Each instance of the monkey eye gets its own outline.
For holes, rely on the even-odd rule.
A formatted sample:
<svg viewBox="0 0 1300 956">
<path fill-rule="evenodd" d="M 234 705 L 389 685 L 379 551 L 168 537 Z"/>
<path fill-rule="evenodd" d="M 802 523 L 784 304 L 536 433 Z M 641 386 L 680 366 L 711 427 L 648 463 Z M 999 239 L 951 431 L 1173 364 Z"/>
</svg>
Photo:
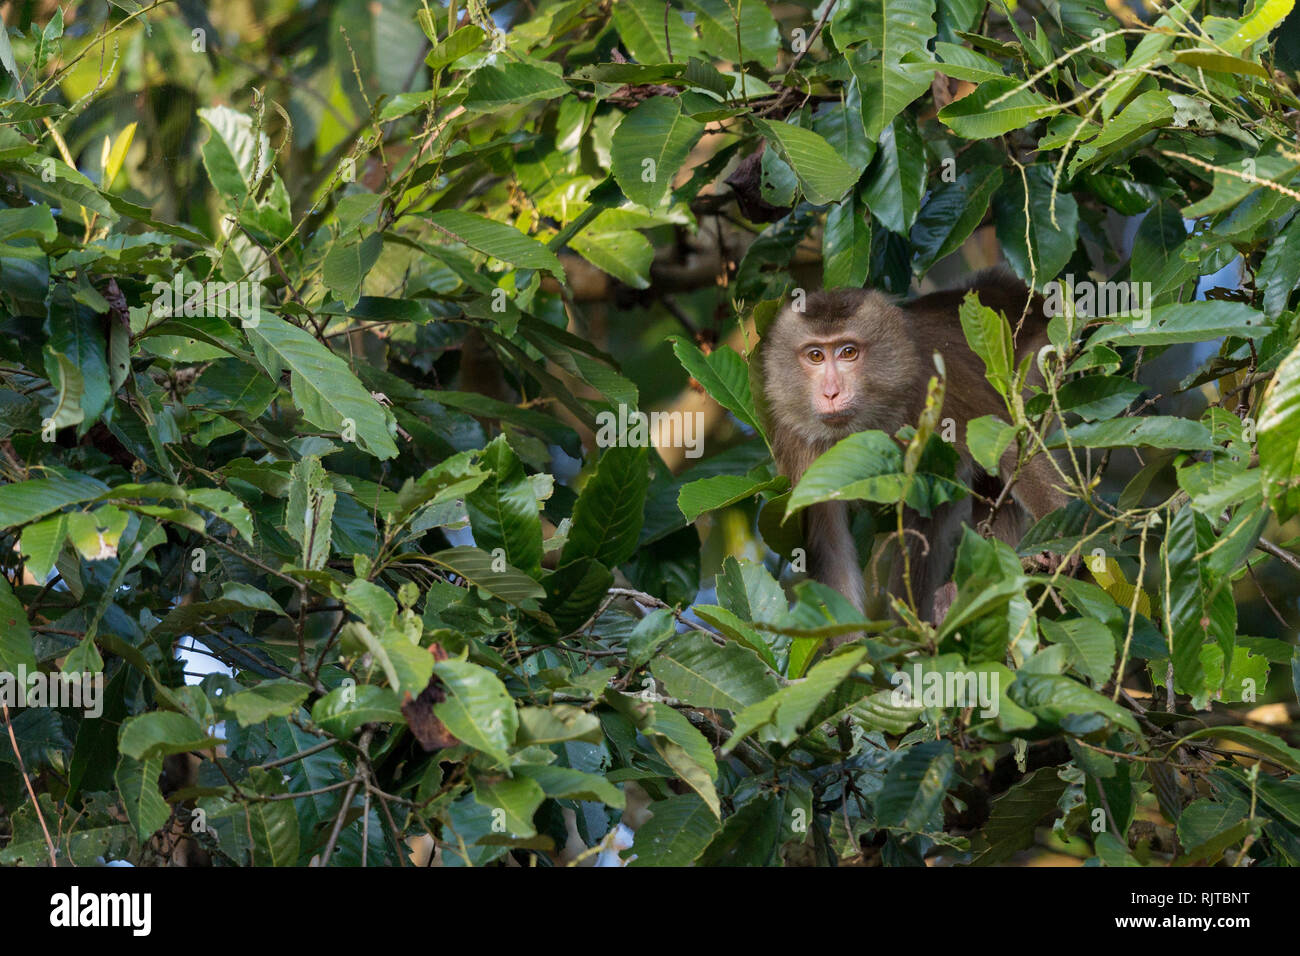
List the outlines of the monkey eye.
<svg viewBox="0 0 1300 956">
<path fill-rule="evenodd" d="M 817 348 L 812 348 L 807 351 L 806 356 L 811 363 L 818 364 L 824 360 L 825 356 L 822 350 Z"/>
<path fill-rule="evenodd" d="M 858 347 L 851 345 L 846 345 L 840 350 L 839 357 L 846 360 L 854 360 L 858 355 Z"/>
</svg>

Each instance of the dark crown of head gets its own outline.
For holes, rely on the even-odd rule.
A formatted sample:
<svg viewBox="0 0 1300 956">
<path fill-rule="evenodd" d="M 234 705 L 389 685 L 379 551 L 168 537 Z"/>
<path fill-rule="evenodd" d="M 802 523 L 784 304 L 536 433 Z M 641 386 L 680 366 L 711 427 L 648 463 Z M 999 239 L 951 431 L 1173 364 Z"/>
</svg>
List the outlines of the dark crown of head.
<svg viewBox="0 0 1300 956">
<path fill-rule="evenodd" d="M 836 325 L 852 317 L 861 305 L 864 291 L 860 289 L 836 289 L 816 292 L 808 295 L 801 316 L 804 322 L 820 326 Z"/>
</svg>

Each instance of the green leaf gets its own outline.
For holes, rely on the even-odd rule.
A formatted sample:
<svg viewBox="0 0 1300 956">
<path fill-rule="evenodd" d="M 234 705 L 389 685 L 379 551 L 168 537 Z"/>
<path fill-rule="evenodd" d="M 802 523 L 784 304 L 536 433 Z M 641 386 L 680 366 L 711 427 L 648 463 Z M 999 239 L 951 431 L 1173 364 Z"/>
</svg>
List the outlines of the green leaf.
<svg viewBox="0 0 1300 956">
<path fill-rule="evenodd" d="M 513 266 L 531 269 L 546 270 L 563 279 L 565 274 L 562 266 L 554 254 L 543 244 L 508 225 L 477 214 L 459 210 L 447 209 L 431 214 L 428 220 L 444 235 L 469 247 Z"/>
<path fill-rule="evenodd" d="M 979 84 L 989 80 L 1004 80 L 1006 77 L 997 61 L 969 48 L 941 40 L 935 43 L 935 53 L 940 62 L 937 68 L 939 72 L 946 76 Z"/>
<path fill-rule="evenodd" d="M 1089 421 L 1118 417 L 1144 391 L 1143 386 L 1124 377 L 1101 375 L 1091 375 L 1068 383 L 1059 389 L 1057 398 L 1062 411 L 1071 411 Z M 1031 415 L 1039 410 L 1034 408 Z M 1044 403 L 1043 410 L 1049 406 Z"/>
<path fill-rule="evenodd" d="M 975 354 L 980 357 L 985 366 L 985 376 L 999 394 L 1005 398 L 1009 397 L 1014 387 L 1014 367 L 1016 359 L 1010 325 L 1007 318 L 980 303 L 978 293 L 967 292 L 959 309 L 959 320 L 967 343 Z"/>
<path fill-rule="evenodd" d="M 490 809 L 505 828 L 505 834 L 513 837 L 528 838 L 536 835 L 537 831 L 533 823 L 533 816 L 547 796 L 538 782 L 521 775 L 512 779 L 488 774 L 474 774 L 474 797 L 478 803 Z"/>
<path fill-rule="evenodd" d="M 82 503 L 99 497 L 107 488 L 104 483 L 89 475 L 75 474 L 68 476 L 59 475 L 47 478 L 34 479 L 0 486 L 0 525 L 7 528 L 24 524 L 70 505 Z"/>
<path fill-rule="evenodd" d="M 897 502 L 905 490 L 902 455 L 899 445 L 883 432 L 873 430 L 856 433 L 842 440 L 817 459 L 805 472 L 791 494 L 786 507 L 786 518 L 811 505 L 823 501 L 863 499 L 883 503 Z"/>
<path fill-rule="evenodd" d="M 684 783 L 697 793 L 716 817 L 721 818 L 720 804 L 714 782 L 719 774 L 712 748 L 703 735 L 680 713 L 662 702 L 654 702 L 652 706 L 653 720 L 651 726 L 643 729 L 660 758 L 675 772 Z"/>
<path fill-rule="evenodd" d="M 1212 433 L 1202 424 L 1171 416 L 1151 416 L 1136 418 L 1127 418 L 1076 425 L 1068 429 L 1070 440 L 1076 446 L 1095 448 L 1147 447 L 1187 450 L 1209 450 L 1216 447 Z M 1049 448 L 1066 447 L 1064 439 L 1058 431 L 1047 443 Z"/>
<path fill-rule="evenodd" d="M 373 233 L 362 240 L 354 236 L 342 238 L 331 245 L 323 260 L 321 278 L 325 285 L 339 297 L 347 308 L 355 307 L 360 297 L 363 281 L 377 261 L 382 250 L 383 238 L 379 233 Z"/>
<path fill-rule="evenodd" d="M 1067 785 L 1059 776 L 1055 768 L 1043 767 L 1030 773 L 1008 791 L 991 803 L 989 819 L 983 831 L 986 848 L 970 862 L 972 866 L 991 866 L 1003 863 L 1016 853 L 1033 845 L 1035 828 L 1043 818 L 1054 811 Z"/>
<path fill-rule="evenodd" d="M 117 546 L 129 520 L 127 513 L 111 505 L 98 507 L 92 512 L 75 511 L 67 515 L 68 529 L 68 539 L 87 561 L 91 561 L 117 557 Z"/>
<path fill-rule="evenodd" d="M 166 824 L 171 814 L 170 808 L 160 792 L 159 781 L 163 767 L 163 758 L 159 755 L 143 762 L 124 755 L 120 759 L 114 778 L 127 817 L 142 844 Z"/>
<path fill-rule="evenodd" d="M 859 87 L 864 134 L 868 141 L 875 143 L 901 112 L 930 89 L 936 64 L 930 61 L 903 62 L 870 57 L 869 47 L 860 47 L 852 52 L 849 63 Z"/>
<path fill-rule="evenodd" d="M 1060 108 L 1029 88 L 1010 93 L 1021 85 L 1021 81 L 1009 78 L 984 82 L 973 92 L 949 104 L 939 111 L 938 118 L 958 135 L 967 139 L 986 139 L 1000 136 L 1012 131 L 1029 127 L 1036 121 L 1056 113 Z"/>
<path fill-rule="evenodd" d="M 684 794 L 652 803 L 650 807 L 652 816 L 642 824 L 637 833 L 635 856 L 629 866 L 636 867 L 663 866 L 688 866 L 696 860 L 720 830 L 719 820 L 701 798 L 694 794 Z"/>
<path fill-rule="evenodd" d="M 1166 591 L 1165 598 L 1165 630 L 1171 640 L 1175 689 L 1196 697 L 1218 688 L 1206 686 L 1206 677 L 1200 649 L 1209 640 L 1218 644 L 1225 658 L 1230 659 L 1235 640 L 1237 616 L 1231 589 L 1222 586 L 1200 555 L 1214 545 L 1216 539 L 1209 519 L 1192 509 L 1184 506 L 1171 517 L 1164 545 Z"/>
<path fill-rule="evenodd" d="M 343 360 L 324 346 L 309 333 L 277 317 L 264 312 L 257 325 L 246 330 L 249 341 L 259 361 L 273 379 L 278 379 L 281 370 L 287 368 L 291 374 L 291 389 L 295 403 L 312 425 L 333 432 L 354 432 L 357 445 L 364 451 L 380 459 L 397 457 L 397 448 L 389 433 L 389 415 L 362 385 Z"/>
<path fill-rule="evenodd" d="M 786 804 L 788 791 L 775 791 L 763 790 L 744 802 L 724 820 L 720 831 L 696 862 L 698 867 L 769 867 L 777 864 L 784 824 L 790 818 Z"/>
<path fill-rule="evenodd" d="M 1115 640 L 1109 628 L 1097 620 L 1077 618 L 1059 621 L 1041 619 L 1039 623 L 1046 640 L 1066 647 L 1069 653 L 1071 665 L 1098 686 L 1108 682 L 1114 667 L 1116 654 Z"/>
<path fill-rule="evenodd" d="M 1243 841 L 1257 826 L 1256 822 L 1251 820 L 1242 820 L 1241 822 L 1217 834 L 1199 845 L 1189 848 L 1184 854 L 1173 861 L 1172 866 L 1186 866 L 1205 861 L 1208 865 L 1216 862 L 1227 849 Z"/>
<path fill-rule="evenodd" d="M 1213 188 L 1209 195 L 1183 208 L 1183 215 L 1187 218 L 1197 218 L 1222 212 L 1236 206 L 1248 197 L 1265 188 L 1261 183 L 1267 181 L 1286 186 L 1300 169 L 1300 163 L 1289 154 L 1266 152 L 1253 157 L 1246 157 L 1251 161 L 1248 167 L 1244 161 L 1221 167 L 1213 173 Z"/>
<path fill-rule="evenodd" d="M 1023 177 L 1018 169 L 1007 175 L 992 201 L 998 240 L 1012 267 L 1023 280 L 1040 288 L 1057 275 L 1073 255 L 1078 237 L 1078 206 L 1073 196 L 1060 191 L 1055 197 L 1056 225 L 1052 221 L 1052 170 L 1047 165 L 1037 164 L 1025 168 Z M 1030 214 L 1026 230 L 1026 205 Z"/>
<path fill-rule="evenodd" d="M 1254 6 L 1252 13 L 1241 20 L 1239 28 L 1223 42 L 1223 48 L 1231 54 L 1240 54 L 1255 43 L 1263 39 L 1290 15 L 1295 5 L 1295 0 L 1263 0 Z"/>
<path fill-rule="evenodd" d="M 572 523 L 561 557 L 561 566 L 589 558 L 611 568 L 628 560 L 636 550 L 642 524 L 646 493 L 649 485 L 648 450 L 645 446 L 614 446 L 607 449 L 598 461 L 595 472 L 583 488 L 574 507 Z"/>
<path fill-rule="evenodd" d="M 1177 820 L 1178 838 L 1184 846 L 1195 847 L 1205 843 L 1215 836 L 1240 823 L 1244 817 L 1244 808 L 1236 804 L 1222 804 L 1201 797 L 1186 806 Z"/>
<path fill-rule="evenodd" d="M 1242 726 L 1220 726 L 1199 729 L 1183 737 L 1169 748 L 1169 753 L 1188 740 L 1210 738 L 1219 738 L 1236 743 L 1243 744 L 1293 773 L 1300 774 L 1300 750 L 1289 746 L 1275 735 L 1259 729 Z"/>
<path fill-rule="evenodd" d="M 679 101 L 676 97 L 658 96 L 644 101 L 622 119 L 614 133 L 610 152 L 611 172 L 629 200 L 655 211 L 667 201 L 673 181 L 682 168 L 691 150 L 703 134 L 704 124 L 682 114 Z"/>
<path fill-rule="evenodd" d="M 651 664 L 652 674 L 664 684 L 667 693 L 694 706 L 738 712 L 748 706 L 778 691 L 777 681 L 753 652 L 735 643 L 729 643 L 719 646 L 697 631 L 687 631 L 677 637 L 657 654 Z"/>
<path fill-rule="evenodd" d="M 717 347 L 706 356 L 698 347 L 683 336 L 671 336 L 673 349 L 682 365 L 700 384 L 712 398 L 760 434 L 765 434 L 759 422 L 750 385 L 749 370 L 743 358 L 727 345 Z"/>
<path fill-rule="evenodd" d="M 241 611 L 265 612 L 283 616 L 285 612 L 268 594 L 250 585 L 229 581 L 222 583 L 219 597 L 206 601 L 196 601 L 174 607 L 150 634 L 156 639 L 167 638 L 186 633 L 203 621 L 213 617 L 222 617 Z"/>
<path fill-rule="evenodd" d="M 1292 292 L 1300 283 L 1300 216 L 1294 216 L 1287 225 L 1267 246 L 1263 260 L 1255 278 L 1256 288 L 1263 292 L 1262 304 L 1265 315 L 1273 319 L 1285 312 Z"/>
<path fill-rule="evenodd" d="M 648 65 L 675 62 L 686 63 L 691 56 L 702 56 L 698 41 L 677 10 L 665 7 L 656 0 L 623 0 L 613 6 L 613 23 L 626 49 L 638 63 Z"/>
<path fill-rule="evenodd" d="M 649 662 L 661 646 L 676 636 L 676 621 L 672 611 L 666 608 L 658 608 L 649 613 L 637 623 L 627 641 L 627 662 L 630 668 L 638 668 Z"/>
<path fill-rule="evenodd" d="M 185 499 L 212 513 L 235 529 L 248 544 L 253 544 L 253 520 L 247 508 L 241 500 L 228 491 L 212 488 L 197 488 L 184 491 Z"/>
<path fill-rule="evenodd" d="M 927 174 L 925 148 L 914 123 L 908 116 L 902 115 L 883 131 L 875 158 L 868 172 L 862 196 L 874 216 L 892 232 L 906 236 L 915 222 L 925 194 Z"/>
<path fill-rule="evenodd" d="M 952 744 L 945 739 L 912 745 L 890 768 L 876 797 L 876 819 L 881 826 L 894 827 L 916 832 L 943 828 L 932 824 L 932 819 L 938 811 L 953 777 L 955 758 Z"/>
<path fill-rule="evenodd" d="M 871 224 L 870 208 L 858 197 L 856 191 L 846 196 L 842 201 L 828 210 L 823 235 L 823 285 L 829 289 L 844 287 L 861 287 L 866 283 L 870 270 Z"/>
<path fill-rule="evenodd" d="M 1010 699 L 1049 725 L 1059 725 L 1063 719 L 1076 715 L 1099 715 L 1118 726 L 1137 734 L 1139 730 L 1136 720 L 1130 712 L 1070 677 L 1052 674 L 1034 674 L 1020 670 L 1008 691 Z"/>
<path fill-rule="evenodd" d="M 593 265 L 632 288 L 645 289 L 650 287 L 649 271 L 654 259 L 654 247 L 642 233 L 631 230 L 619 230 L 608 232 L 599 232 L 594 227 L 582 231 L 570 240 L 569 247 Z"/>
<path fill-rule="evenodd" d="M 312 721 L 327 733 L 344 740 L 349 739 L 363 724 L 374 723 L 405 725 L 405 718 L 401 711 L 396 693 L 391 689 L 368 684 L 356 686 L 347 685 L 336 688 L 317 700 L 312 707 Z"/>
<path fill-rule="evenodd" d="M 83 422 L 85 418 L 82 401 L 86 386 L 80 370 L 64 353 L 54 351 L 47 346 L 43 351 L 46 371 L 50 382 L 56 391 L 54 405 L 43 413 L 43 418 L 56 430 Z"/>
<path fill-rule="evenodd" d="M 294 800 L 256 800 L 245 805 L 245 826 L 251 842 L 253 857 L 253 865 L 285 867 L 298 865 L 300 844 L 298 815 Z M 280 772 L 254 767 L 249 772 L 249 780 L 256 794 L 267 796 L 288 794 L 288 788 Z"/>
<path fill-rule="evenodd" d="M 728 609 L 717 605 L 696 604 L 692 610 L 705 622 L 733 641 L 754 651 L 773 669 L 777 669 L 778 663 L 765 636 L 758 630 L 750 626 L 750 622 Z M 784 598 L 782 604 L 782 614 L 786 611 Z"/>
<path fill-rule="evenodd" d="M 121 753 L 140 761 L 144 761 L 194 750 L 207 750 L 225 744 L 223 740 L 207 735 L 195 720 L 188 715 L 167 711 L 152 711 L 126 719 L 122 726 L 119 738 L 119 749 Z"/>
<path fill-rule="evenodd" d="M 0 671 L 10 675 L 16 675 L 24 670 L 29 674 L 37 672 L 37 664 L 31 638 L 31 633 L 25 609 L 14 595 L 7 581 L 0 578 Z"/>
<path fill-rule="evenodd" d="M 801 733 L 814 728 L 805 726 L 823 701 L 848 679 L 867 654 L 864 648 L 838 653 L 819 662 L 810 669 L 806 677 L 783 687 L 775 693 L 748 706 L 734 716 L 734 731 L 723 748 L 723 753 L 730 753 L 744 738 L 757 733 L 761 739 L 787 745 L 793 743 Z"/>
<path fill-rule="evenodd" d="M 683 484 L 678 495 L 678 506 L 687 522 L 694 522 L 701 514 L 726 507 L 748 499 L 758 493 L 770 491 L 776 492 L 785 487 L 786 481 L 783 477 L 770 478 L 733 475 L 719 475 Z"/>
<path fill-rule="evenodd" d="M 776 149 L 781 158 L 794 169 L 804 194 L 813 205 L 823 205 L 840 200 L 858 180 L 861 171 L 854 170 L 824 138 L 817 133 L 792 124 L 752 119 L 754 126 Z"/>
<path fill-rule="evenodd" d="M 445 687 L 446 699 L 434 705 L 434 712 L 452 734 L 464 743 L 488 755 L 504 766 L 509 761 L 508 752 L 513 743 L 518 726 L 518 715 L 513 701 L 505 687 L 491 671 L 467 661 L 450 659 L 436 662 L 433 671 Z"/>
<path fill-rule="evenodd" d="M 953 478 L 921 471 L 909 476 L 905 470 L 902 450 L 894 440 L 880 431 L 871 430 L 856 433 L 840 441 L 816 460 L 804 473 L 787 502 L 784 521 L 810 505 L 825 501 L 863 500 L 889 504 L 902 500 L 928 515 L 932 506 L 965 496 L 967 490 Z"/>
<path fill-rule="evenodd" d="M 1002 456 L 1015 438 L 1016 432 L 1015 428 L 993 416 L 982 416 L 968 422 L 966 441 L 972 457 L 990 475 L 997 475 Z"/>
<path fill-rule="evenodd" d="M 66 516 L 58 515 L 30 525 L 23 529 L 20 540 L 20 548 L 27 570 L 37 582 L 43 582 L 48 579 L 64 543 L 67 530 Z"/>
<path fill-rule="evenodd" d="M 422 508 L 447 503 L 472 493 L 488 476 L 474 461 L 475 452 L 463 452 L 446 459 L 427 471 L 417 479 L 407 479 L 396 496 L 388 500 L 381 486 L 373 502 L 368 496 L 365 501 L 368 511 L 372 506 L 393 525 L 400 525 Z M 442 399 L 447 394 L 439 392 Z"/>
<path fill-rule="evenodd" d="M 1071 160 L 1067 173 L 1072 178 L 1080 170 L 1134 142 L 1150 130 L 1167 125 L 1174 116 L 1174 105 L 1170 102 L 1168 91 L 1156 90 L 1140 94 L 1117 116 L 1108 121 L 1094 138 L 1083 145 Z"/>
<path fill-rule="evenodd" d="M 558 73 L 531 62 L 506 62 L 499 66 L 485 65 L 474 71 L 464 103 L 465 109 L 478 112 L 490 112 L 543 99 L 555 99 L 571 94 L 572 90 Z"/>
<path fill-rule="evenodd" d="M 1263 314 L 1244 303 L 1225 300 L 1206 300 L 1194 302 L 1169 304 L 1153 309 L 1149 315 L 1127 322 L 1103 326 L 1088 341 L 1089 348 L 1101 343 L 1114 342 L 1127 346 L 1206 342 L 1228 336 L 1256 339 L 1266 336 L 1272 329 Z"/>
<path fill-rule="evenodd" d="M 980 165 L 962 172 L 953 183 L 942 182 L 935 186 L 921 207 L 909 234 L 914 251 L 913 270 L 923 276 L 930 267 L 958 249 L 970 236 L 983 219 L 993 196 L 1003 182 L 1003 168 L 990 165 Z"/>
<path fill-rule="evenodd" d="M 198 109 L 198 115 L 211 133 L 201 148 L 203 162 L 215 191 L 226 200 L 227 206 L 238 207 L 242 205 L 250 190 L 265 174 L 272 156 L 271 144 L 264 132 L 254 131 L 252 120 L 247 116 L 225 106 Z"/>
<path fill-rule="evenodd" d="M 1119 107 L 1123 105 L 1132 91 L 1144 78 L 1144 70 L 1154 66 L 1162 55 L 1171 45 L 1190 13 L 1197 5 L 1197 0 L 1175 0 L 1155 23 L 1151 31 L 1142 37 L 1120 71 L 1120 79 L 1111 85 L 1101 99 L 1100 118 L 1107 121 Z"/>
<path fill-rule="evenodd" d="M 50 157 L 41 160 L 41 175 L 24 179 L 30 189 L 50 201 L 51 207 L 57 208 L 59 217 L 68 220 L 80 220 L 83 211 L 97 213 L 110 222 L 117 221 L 117 214 L 105 195 L 101 193 L 87 177 L 61 160 Z M 53 171 L 54 179 L 47 182 L 46 169 Z"/>
<path fill-rule="evenodd" d="M 701 30 L 702 47 L 716 57 L 735 62 L 757 62 L 770 69 L 774 65 L 781 46 L 781 37 L 771 11 L 767 5 L 753 2 L 731 3 L 726 0 L 685 0 L 686 7 L 696 14 L 695 24 Z"/>
<path fill-rule="evenodd" d="M 623 809 L 627 803 L 624 794 L 603 776 L 556 765 L 517 765 L 512 769 L 515 774 L 530 779 L 540 785 L 547 798 L 576 800 L 597 801 L 615 809 Z"/>
<path fill-rule="evenodd" d="M 434 70 L 439 70 L 478 48 L 486 37 L 484 30 L 476 24 L 471 23 L 457 29 L 440 42 L 436 43 L 424 62 Z M 436 36 L 429 39 L 436 41 Z"/>
<path fill-rule="evenodd" d="M 47 243 L 53 242 L 59 233 L 48 205 L 41 204 L 10 209 L 0 210 L 0 235 L 4 236 L 6 241 L 10 241 L 21 238 L 35 238 Z"/>
<path fill-rule="evenodd" d="M 404 92 L 396 94 L 385 103 L 379 114 L 378 118 L 381 123 L 400 118 L 428 106 L 435 99 L 435 91 L 431 90 L 416 92 Z"/>
<path fill-rule="evenodd" d="M 285 515 L 285 529 L 301 546 L 299 561 L 302 567 L 316 571 L 324 567 L 330 554 L 332 535 L 332 519 L 337 495 L 330 485 L 324 468 L 317 456 L 309 456 L 294 464 Z"/>
<path fill-rule="evenodd" d="M 263 681 L 257 685 L 238 692 L 224 699 L 224 705 L 235 718 L 241 726 L 246 728 L 263 722 L 272 717 L 287 717 L 296 713 L 311 691 L 306 684 L 289 679 L 273 679 Z"/>
<path fill-rule="evenodd" d="M 49 336 L 49 346 L 56 354 L 64 356 L 76 367 L 81 378 L 82 388 L 78 404 L 83 416 L 79 423 L 78 434 L 85 434 L 110 404 L 112 398 L 103 323 L 91 309 L 75 300 L 73 287 L 66 283 L 57 283 L 49 297 L 46 325 Z"/>
<path fill-rule="evenodd" d="M 110 189 L 120 172 L 129 150 L 138 124 L 132 121 L 124 127 L 116 137 L 104 163 L 101 187 L 106 191 Z"/>
<path fill-rule="evenodd" d="M 489 554 L 475 547 L 459 546 L 440 551 L 428 557 L 430 562 L 448 569 L 468 582 L 512 605 L 528 608 L 533 601 L 545 595 L 543 587 L 536 581 L 522 572 L 507 565 L 503 570 L 499 570 L 500 564 Z"/>
<path fill-rule="evenodd" d="M 863 41 L 881 53 L 884 59 L 896 61 L 907 52 L 925 49 L 929 41 L 936 33 L 934 0 L 845 0 L 837 6 L 829 26 L 836 45 L 841 50 Z"/>
<path fill-rule="evenodd" d="M 519 727 L 515 743 L 521 748 L 533 745 L 545 745 L 573 740 L 579 740 L 599 745 L 604 738 L 598 717 L 576 706 L 567 704 L 554 704 L 548 707 L 523 707 L 519 709 Z"/>
<path fill-rule="evenodd" d="M 1258 426 L 1258 445 L 1260 464 L 1260 476 L 1264 492 L 1279 520 L 1284 521 L 1300 511 L 1300 345 L 1296 345 L 1283 360 L 1265 391 Z M 0 496 L 8 489 L 0 488 Z"/>
<path fill-rule="evenodd" d="M 865 169 L 874 155 L 876 147 L 875 138 L 868 138 L 864 125 L 862 97 L 859 84 L 855 79 L 848 83 L 840 103 L 827 103 L 813 115 L 812 129 L 823 136 L 839 155 L 854 168 Z"/>
<path fill-rule="evenodd" d="M 542 531 L 536 496 L 520 461 L 502 434 L 487 446 L 482 455 L 482 466 L 492 470 L 485 481 L 467 495 L 465 499 L 477 546 L 490 553 L 498 548 L 503 549 L 507 563 L 534 577 L 541 575 Z"/>
</svg>

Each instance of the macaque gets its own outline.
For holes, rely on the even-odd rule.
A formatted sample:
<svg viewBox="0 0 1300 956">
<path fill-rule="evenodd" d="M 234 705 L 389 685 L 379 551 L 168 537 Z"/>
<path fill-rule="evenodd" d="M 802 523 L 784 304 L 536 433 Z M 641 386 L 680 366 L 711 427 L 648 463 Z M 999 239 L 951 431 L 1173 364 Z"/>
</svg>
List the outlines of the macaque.
<svg viewBox="0 0 1300 956">
<path fill-rule="evenodd" d="M 978 275 L 968 287 L 931 294 L 903 304 L 877 290 L 843 289 L 808 294 L 802 312 L 786 305 L 764 339 L 763 364 L 775 456 L 780 470 L 795 484 L 812 462 L 838 441 L 860 430 L 878 429 L 892 436 L 903 426 L 918 422 L 935 368 L 932 357 L 936 351 L 944 358 L 947 380 L 941 418 L 955 420 L 959 478 L 970 485 L 983 470 L 973 463 L 965 441 L 968 422 L 985 414 L 1008 418 L 1004 402 L 986 379 L 983 361 L 968 348 L 957 314 L 966 292 L 975 289 L 982 303 L 1006 315 L 1015 329 L 1026 306 L 1027 290 L 1012 276 L 995 270 Z M 935 597 L 950 574 L 962 525 L 977 522 L 970 497 L 940 507 L 928 520 L 910 511 L 905 524 L 913 598 L 922 618 L 941 619 L 952 596 Z M 861 611 L 865 610 L 867 595 L 846 502 L 825 502 L 804 511 L 804 533 L 809 575 L 841 592 Z M 1036 520 L 1066 503 L 1059 474 L 1044 452 L 1023 465 L 1008 498 L 989 524 L 998 539 L 1017 545 L 1028 523 L 1024 512 Z M 1015 343 L 1017 361 L 1048 343 L 1041 302 L 1035 298 Z M 905 599 L 902 559 L 894 558 L 889 592 Z M 1000 477 L 1004 484 L 1014 473 L 1017 452 L 1013 444 L 1001 460 Z"/>
</svg>

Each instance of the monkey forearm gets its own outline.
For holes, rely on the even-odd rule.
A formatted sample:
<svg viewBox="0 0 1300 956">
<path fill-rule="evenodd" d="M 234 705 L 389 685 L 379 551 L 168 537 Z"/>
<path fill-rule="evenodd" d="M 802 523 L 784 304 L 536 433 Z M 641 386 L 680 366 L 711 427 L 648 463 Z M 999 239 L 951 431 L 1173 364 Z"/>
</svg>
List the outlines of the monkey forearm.
<svg viewBox="0 0 1300 956">
<path fill-rule="evenodd" d="M 811 506 L 806 513 L 805 530 L 810 575 L 820 582 L 834 588 L 846 597 L 859 612 L 864 611 L 866 592 L 859 562 L 856 544 L 851 533 L 847 505 L 841 502 L 828 502 Z"/>
</svg>

